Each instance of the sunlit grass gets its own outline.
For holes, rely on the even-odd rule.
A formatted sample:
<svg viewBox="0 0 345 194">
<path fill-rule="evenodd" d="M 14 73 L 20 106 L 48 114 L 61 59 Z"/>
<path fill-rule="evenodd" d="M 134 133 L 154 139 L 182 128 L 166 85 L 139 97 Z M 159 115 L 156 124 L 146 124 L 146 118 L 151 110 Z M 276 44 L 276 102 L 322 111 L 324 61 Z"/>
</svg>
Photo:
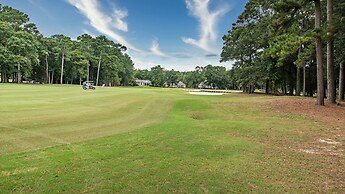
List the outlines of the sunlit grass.
<svg viewBox="0 0 345 194">
<path fill-rule="evenodd" d="M 46 86 L 0 85 L 1 110 L 0 125 L 0 187 L 1 193 L 15 192 L 53 193 L 61 192 L 66 193 L 168 193 L 172 192 L 185 193 L 246 193 L 250 192 L 265 193 L 306 193 L 339 191 L 336 186 L 328 181 L 326 187 L 327 174 L 314 175 L 325 165 L 321 156 L 306 155 L 290 148 L 297 144 L 303 143 L 313 131 L 311 118 L 289 114 L 272 112 L 259 105 L 276 97 L 254 96 L 238 94 L 229 94 L 222 96 L 195 96 L 178 89 L 134 88 L 98 88 L 94 91 L 82 91 L 80 87 L 72 86 Z"/>
</svg>

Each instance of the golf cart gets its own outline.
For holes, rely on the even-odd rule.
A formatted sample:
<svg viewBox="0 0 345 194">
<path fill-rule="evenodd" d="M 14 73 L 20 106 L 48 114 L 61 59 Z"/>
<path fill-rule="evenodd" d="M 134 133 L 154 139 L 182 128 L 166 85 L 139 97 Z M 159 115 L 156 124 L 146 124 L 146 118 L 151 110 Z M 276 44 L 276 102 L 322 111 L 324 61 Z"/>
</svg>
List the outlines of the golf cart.
<svg viewBox="0 0 345 194">
<path fill-rule="evenodd" d="M 90 89 L 95 90 L 95 88 L 92 81 L 87 81 L 83 82 L 82 89 L 83 87 L 83 91 L 84 90 Z"/>
</svg>

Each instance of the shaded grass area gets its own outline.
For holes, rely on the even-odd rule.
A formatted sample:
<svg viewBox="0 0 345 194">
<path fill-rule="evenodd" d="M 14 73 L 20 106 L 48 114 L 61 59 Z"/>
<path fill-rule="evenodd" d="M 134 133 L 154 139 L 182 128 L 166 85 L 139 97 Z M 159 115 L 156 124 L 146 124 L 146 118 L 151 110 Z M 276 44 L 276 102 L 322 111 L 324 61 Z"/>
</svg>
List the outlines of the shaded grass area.
<svg viewBox="0 0 345 194">
<path fill-rule="evenodd" d="M 134 117 L 121 127 L 121 132 L 109 118 L 109 133 L 94 133 L 98 128 L 97 123 L 101 118 L 95 119 L 90 130 L 82 123 L 71 124 L 73 120 L 80 121 L 84 118 L 72 113 L 70 119 L 59 123 L 61 127 L 52 128 L 57 133 L 74 125 L 81 137 L 84 132 L 91 133 L 94 137 L 58 144 L 54 140 L 46 139 L 53 147 L 47 147 L 43 144 L 37 144 L 38 150 L 28 149 L 24 151 L 18 148 L 10 149 L 0 155 L 0 188 L 1 192 L 70 193 L 165 193 L 169 192 L 188 193 L 240 193 L 256 192 L 261 193 L 280 193 L 285 192 L 296 193 L 339 192 L 343 191 L 332 175 L 321 169 L 335 168 L 339 163 L 329 164 L 332 159 L 327 159 L 323 156 L 304 154 L 293 149 L 294 145 L 301 144 L 308 140 L 311 134 L 323 134 L 323 129 L 319 126 L 312 125 L 312 120 L 307 117 L 294 114 L 274 113 L 259 106 L 261 102 L 269 101 L 272 97 L 253 97 L 237 94 L 222 96 L 189 96 L 178 90 L 134 89 L 121 88 L 108 90 L 103 94 L 98 93 L 86 94 L 86 99 L 69 99 L 80 103 L 70 110 L 86 111 L 79 106 L 87 102 L 91 95 L 105 99 L 97 103 L 98 107 L 106 106 L 106 110 L 114 108 L 114 114 L 119 110 L 117 104 L 123 104 L 123 120 L 138 112 L 130 110 L 150 100 L 154 102 L 147 105 L 148 116 L 152 110 L 155 116 Z M 53 125 L 44 119 L 30 128 L 30 122 L 22 121 L 13 126 L 35 131 L 67 141 L 74 138 L 66 131 L 62 137 L 49 132 L 50 127 L 38 127 Z M 61 88 L 60 92 L 69 91 L 74 94 L 75 88 Z M 148 125 L 133 125 L 136 119 Z M 22 139 L 13 137 L 13 144 L 20 143 Z M 38 114 L 29 119 L 41 118 L 43 115 Z M 109 103 L 106 96 L 117 103 Z M 134 104 L 125 104 L 132 99 Z M 147 100 L 139 100 L 147 95 Z M 337 159 L 342 164 L 343 158 Z M 160 119 L 148 122 L 154 118 Z M 51 98 L 48 94 L 46 100 Z M 7 123 L 2 119 L 2 124 Z"/>
</svg>

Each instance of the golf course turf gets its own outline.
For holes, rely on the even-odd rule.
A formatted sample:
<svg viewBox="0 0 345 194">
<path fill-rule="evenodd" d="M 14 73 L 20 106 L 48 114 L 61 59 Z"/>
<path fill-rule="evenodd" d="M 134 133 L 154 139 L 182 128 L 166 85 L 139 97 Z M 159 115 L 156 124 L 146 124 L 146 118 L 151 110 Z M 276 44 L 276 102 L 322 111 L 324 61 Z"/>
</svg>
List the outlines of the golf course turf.
<svg viewBox="0 0 345 194">
<path fill-rule="evenodd" d="M 291 97 L 281 97 L 232 93 L 220 96 L 191 95 L 180 89 L 142 88 L 98 88 L 93 91 L 83 91 L 80 86 L 0 84 L 0 193 L 201 193 L 326 193 L 334 192 L 342 194 L 345 190 L 345 159 L 343 154 L 344 138 L 340 137 L 330 152 L 311 152 L 321 138 L 331 138 L 330 126 L 324 123 L 317 123 L 313 117 L 293 112 L 278 111 L 267 105 L 276 100 L 282 101 L 291 100 Z"/>
</svg>

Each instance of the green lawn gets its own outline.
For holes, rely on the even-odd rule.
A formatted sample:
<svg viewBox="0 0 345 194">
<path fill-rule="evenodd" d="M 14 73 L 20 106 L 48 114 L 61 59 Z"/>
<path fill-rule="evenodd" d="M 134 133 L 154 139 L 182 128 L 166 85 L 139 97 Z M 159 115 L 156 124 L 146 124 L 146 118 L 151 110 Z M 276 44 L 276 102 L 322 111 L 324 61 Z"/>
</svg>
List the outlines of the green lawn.
<svg viewBox="0 0 345 194">
<path fill-rule="evenodd" d="M 246 193 L 250 192 L 261 193 L 315 193 L 344 192 L 343 175 L 333 173 L 338 166 L 342 167 L 345 160 L 343 156 L 339 157 L 310 154 L 299 151 L 300 147 L 307 146 L 311 136 L 315 137 L 327 135 L 325 127 L 316 125 L 313 119 L 306 116 L 273 111 L 262 105 L 271 100 L 285 97 L 253 96 L 234 93 L 223 96 L 195 96 L 178 89 L 134 88 L 98 88 L 94 91 L 84 91 L 78 86 L 19 85 L 3 84 L 0 88 L 0 193 L 165 193 Z"/>
</svg>

